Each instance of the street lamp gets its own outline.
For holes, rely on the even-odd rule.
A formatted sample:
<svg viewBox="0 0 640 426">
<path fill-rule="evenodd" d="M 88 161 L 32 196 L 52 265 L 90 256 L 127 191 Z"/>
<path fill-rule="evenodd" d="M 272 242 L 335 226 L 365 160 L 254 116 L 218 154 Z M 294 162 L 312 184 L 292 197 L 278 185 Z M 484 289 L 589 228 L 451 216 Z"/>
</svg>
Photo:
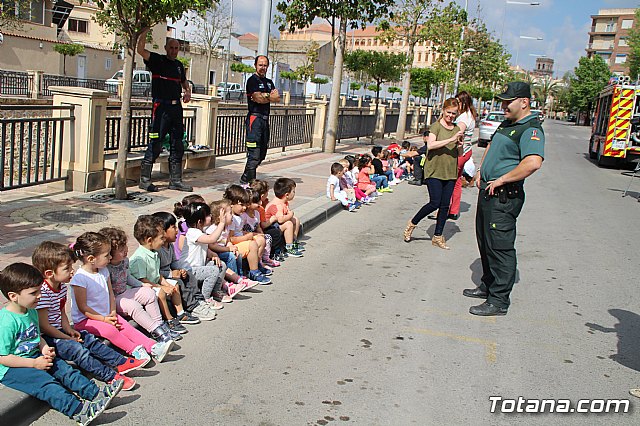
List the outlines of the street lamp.
<svg viewBox="0 0 640 426">
<path fill-rule="evenodd" d="M 515 1 L 505 0 L 505 2 L 503 10 L 503 19 L 501 33 L 500 40 L 503 41 L 504 26 L 506 18 L 506 14 L 507 4 L 523 5 L 530 6 L 539 6 L 542 4 L 539 2 L 531 2 Z"/>
<path fill-rule="evenodd" d="M 541 37 L 533 36 L 520 35 L 518 39 L 523 39 L 540 41 L 545 40 Z M 520 46 L 520 42 L 518 40 L 518 44 L 516 54 L 515 64 L 516 68 L 518 67 L 519 53 Z"/>
<path fill-rule="evenodd" d="M 466 53 L 473 53 L 477 51 L 476 49 L 472 48 L 468 48 L 464 50 L 463 50 L 461 55 L 458 58 L 457 62 L 455 78 L 454 87 L 453 93 L 454 95 L 458 93 L 459 82 L 461 69 L 461 62 L 462 56 Z"/>
</svg>

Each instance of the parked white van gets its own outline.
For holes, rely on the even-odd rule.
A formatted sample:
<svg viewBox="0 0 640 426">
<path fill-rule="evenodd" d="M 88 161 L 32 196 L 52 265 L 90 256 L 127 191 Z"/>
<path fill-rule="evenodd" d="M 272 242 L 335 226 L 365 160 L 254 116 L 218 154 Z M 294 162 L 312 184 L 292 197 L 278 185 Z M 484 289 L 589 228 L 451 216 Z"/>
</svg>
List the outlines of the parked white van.
<svg viewBox="0 0 640 426">
<path fill-rule="evenodd" d="M 144 70 L 133 70 L 132 91 L 132 96 L 145 97 L 149 97 L 151 93 L 151 72 Z M 121 70 L 116 72 L 112 78 L 106 80 L 105 84 L 108 91 L 113 94 L 117 94 L 117 88 L 119 81 L 123 79 L 124 71 Z"/>
</svg>

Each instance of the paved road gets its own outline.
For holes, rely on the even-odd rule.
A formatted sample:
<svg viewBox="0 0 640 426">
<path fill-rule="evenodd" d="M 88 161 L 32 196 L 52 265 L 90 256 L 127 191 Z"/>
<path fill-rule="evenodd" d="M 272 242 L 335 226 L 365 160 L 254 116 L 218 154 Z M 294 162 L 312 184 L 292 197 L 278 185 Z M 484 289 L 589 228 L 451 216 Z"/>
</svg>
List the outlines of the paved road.
<svg viewBox="0 0 640 426">
<path fill-rule="evenodd" d="M 404 184 L 374 205 L 351 214 L 343 213 L 310 232 L 305 258 L 288 260 L 278 271 L 273 284 L 225 308 L 215 322 L 194 327 L 167 362 L 138 374 L 140 388 L 119 398 L 98 423 L 122 424 L 218 424 L 251 425 L 355 424 L 364 425 L 448 424 L 638 424 L 638 414 L 581 415 L 577 414 L 490 414 L 490 395 L 508 398 L 628 398 L 627 389 L 640 386 L 640 310 L 637 297 L 639 273 L 640 205 L 632 198 L 619 196 L 629 181 L 619 170 L 597 168 L 586 156 L 588 130 L 550 121 L 545 124 L 548 141 L 543 169 L 527 183 L 527 200 L 518 227 L 519 278 L 508 317 L 479 319 L 466 313 L 475 300 L 460 295 L 480 274 L 473 222 L 477 192 L 470 188 L 463 193 L 463 217 L 455 224 L 448 224 L 445 232 L 453 250 L 446 252 L 432 247 L 425 231 L 433 231 L 433 222 L 425 220 L 415 232 L 416 240 L 406 245 L 400 238 L 405 223 L 424 201 L 426 190 Z M 35 424 L 61 423 L 60 414 L 49 412 Z M 640 190 L 640 182 L 635 182 L 635 197 Z"/>
</svg>

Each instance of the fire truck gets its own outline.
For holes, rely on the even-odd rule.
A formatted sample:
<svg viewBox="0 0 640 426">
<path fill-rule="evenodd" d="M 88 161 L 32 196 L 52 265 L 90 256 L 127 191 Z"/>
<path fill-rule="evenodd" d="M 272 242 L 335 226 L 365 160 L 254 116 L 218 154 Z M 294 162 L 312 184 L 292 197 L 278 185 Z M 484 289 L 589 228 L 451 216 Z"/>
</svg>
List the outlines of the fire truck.
<svg viewBox="0 0 640 426">
<path fill-rule="evenodd" d="M 599 166 L 611 166 L 640 160 L 640 99 L 640 85 L 631 83 L 628 77 L 610 79 L 610 84 L 600 93 L 596 100 L 595 114 L 592 126 L 592 133 L 589 143 L 589 154 L 591 159 L 596 159 Z"/>
</svg>

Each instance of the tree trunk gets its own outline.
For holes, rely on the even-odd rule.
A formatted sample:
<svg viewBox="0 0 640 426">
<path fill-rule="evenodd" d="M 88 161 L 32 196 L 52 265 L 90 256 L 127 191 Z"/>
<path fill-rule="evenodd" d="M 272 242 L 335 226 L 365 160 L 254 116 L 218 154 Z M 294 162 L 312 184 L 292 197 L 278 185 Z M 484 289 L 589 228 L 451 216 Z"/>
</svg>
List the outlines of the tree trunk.
<svg viewBox="0 0 640 426">
<path fill-rule="evenodd" d="M 67 76 L 66 75 L 66 55 L 63 55 L 63 75 Z"/>
<path fill-rule="evenodd" d="M 342 77 L 347 21 L 346 19 L 341 19 L 338 36 L 335 45 L 336 52 L 332 77 L 332 86 L 324 143 L 324 151 L 330 153 L 335 152 L 335 148 L 337 135 L 338 118 L 340 102 L 340 90 Z"/>
<path fill-rule="evenodd" d="M 134 56 L 135 48 L 137 41 L 137 37 L 131 40 L 127 49 L 124 64 L 124 86 L 122 96 L 119 145 L 118 150 L 115 185 L 115 198 L 119 200 L 123 200 L 127 199 L 126 175 L 126 161 L 129 148 L 131 113 L 131 94 Z"/>
<path fill-rule="evenodd" d="M 396 140 L 403 140 L 405 136 L 406 122 L 410 89 L 411 72 L 413 63 L 414 51 L 415 44 L 409 44 L 408 60 L 409 62 L 405 73 L 403 77 L 402 94 L 398 122 L 396 132 Z"/>
<path fill-rule="evenodd" d="M 210 74 L 211 54 L 211 48 L 209 48 L 207 54 L 207 63 L 206 68 L 207 72 L 206 79 L 206 94 L 209 95 L 210 81 Z"/>
</svg>

